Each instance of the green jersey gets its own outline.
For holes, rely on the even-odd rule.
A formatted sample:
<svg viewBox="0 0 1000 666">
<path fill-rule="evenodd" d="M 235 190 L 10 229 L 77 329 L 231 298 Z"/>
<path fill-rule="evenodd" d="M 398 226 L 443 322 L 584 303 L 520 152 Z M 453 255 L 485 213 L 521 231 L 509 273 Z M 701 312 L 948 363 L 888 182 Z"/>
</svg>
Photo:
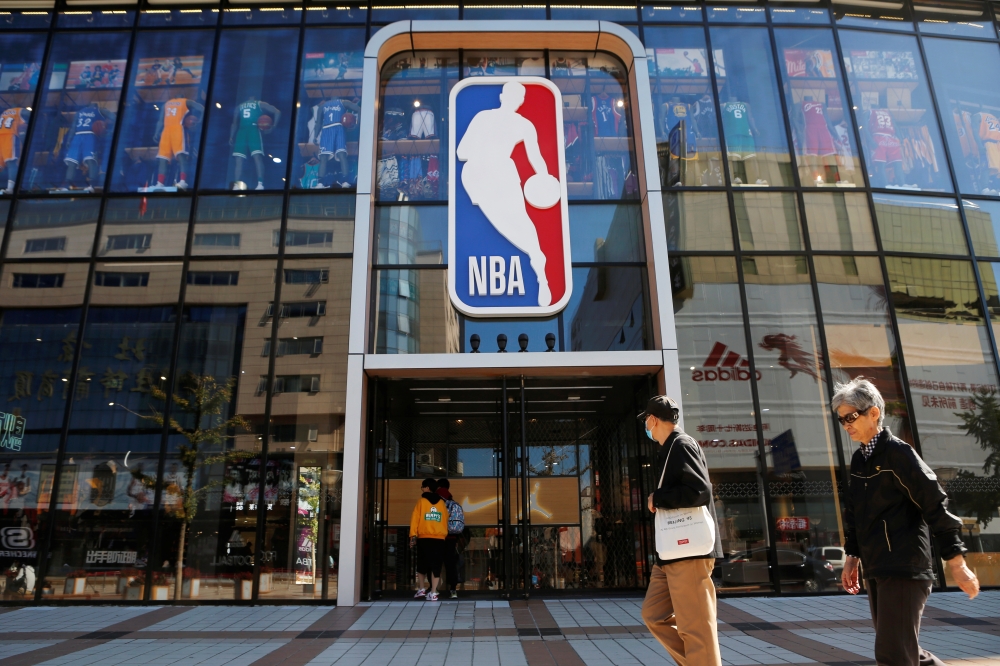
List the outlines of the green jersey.
<svg viewBox="0 0 1000 666">
<path fill-rule="evenodd" d="M 261 103 L 255 100 L 251 100 L 243 103 L 238 107 L 239 129 L 256 127 L 257 121 L 262 114 Z"/>
<path fill-rule="evenodd" d="M 736 101 L 725 103 L 722 108 L 723 116 L 723 126 L 727 137 L 746 136 L 751 136 L 751 132 L 749 122 L 749 110 L 745 103 Z"/>
</svg>

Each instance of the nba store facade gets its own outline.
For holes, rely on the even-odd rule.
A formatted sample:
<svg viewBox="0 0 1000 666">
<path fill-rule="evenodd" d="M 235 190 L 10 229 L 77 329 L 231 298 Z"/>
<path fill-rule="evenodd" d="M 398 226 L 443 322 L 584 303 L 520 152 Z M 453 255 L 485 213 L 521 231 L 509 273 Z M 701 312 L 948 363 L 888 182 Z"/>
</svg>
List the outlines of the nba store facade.
<svg viewBox="0 0 1000 666">
<path fill-rule="evenodd" d="M 653 560 L 645 498 L 658 481 L 654 450 L 635 418 L 649 396 L 665 390 L 682 403 L 683 427 L 701 443 L 710 465 L 724 551 L 715 573 L 720 594 L 836 593 L 844 537 L 841 504 L 852 449 L 827 407 L 834 383 L 862 374 L 876 381 L 887 400 L 887 426 L 916 447 L 947 489 L 963 522 L 969 562 L 985 585 L 1000 585 L 1000 438 L 997 345 L 1000 298 L 1000 6 L 973 0 L 848 0 L 577 5 L 219 4 L 157 1 L 1 0 L 0 5 L 0 550 L 4 603 L 354 603 L 412 595 L 414 554 L 408 547 L 409 520 L 423 477 L 448 477 L 471 534 L 462 556 L 462 596 L 599 594 L 643 589 Z"/>
</svg>

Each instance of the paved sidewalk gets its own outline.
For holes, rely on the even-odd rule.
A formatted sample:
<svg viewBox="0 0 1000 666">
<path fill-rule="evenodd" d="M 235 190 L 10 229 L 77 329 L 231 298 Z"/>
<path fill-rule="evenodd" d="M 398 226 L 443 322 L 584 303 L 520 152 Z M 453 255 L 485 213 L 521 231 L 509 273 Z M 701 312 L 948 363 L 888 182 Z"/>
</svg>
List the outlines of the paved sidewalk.
<svg viewBox="0 0 1000 666">
<path fill-rule="evenodd" d="M 641 624 L 641 599 L 631 599 L 496 601 L 380 602 L 349 608 L 306 606 L 223 607 L 54 607 L 0 608 L 0 666 L 34 664 L 67 665 L 183 664 L 249 666 L 385 666 L 439 665 L 446 666 L 636 666 L 674 664 Z M 804 664 L 831 666 L 874 665 L 873 642 L 866 597 L 835 596 L 780 598 L 728 598 L 719 602 L 720 640 L 724 663 L 733 666 Z M 987 591 L 971 603 L 962 593 L 933 594 L 924 616 L 921 644 L 949 664 L 965 666 L 1000 666 L 1000 591 Z"/>
</svg>

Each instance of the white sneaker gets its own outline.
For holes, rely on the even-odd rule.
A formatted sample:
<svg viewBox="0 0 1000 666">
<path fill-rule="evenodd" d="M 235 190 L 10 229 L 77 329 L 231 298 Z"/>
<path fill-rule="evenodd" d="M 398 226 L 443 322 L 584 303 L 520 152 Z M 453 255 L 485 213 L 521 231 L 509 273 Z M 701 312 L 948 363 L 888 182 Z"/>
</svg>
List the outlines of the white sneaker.
<svg viewBox="0 0 1000 666">
<path fill-rule="evenodd" d="M 427 590 L 425 589 L 419 589 L 414 596 L 415 599 L 425 598 L 427 595 Z"/>
<path fill-rule="evenodd" d="M 742 184 L 742 180 L 738 177 L 737 177 L 733 179 L 733 183 L 736 184 Z"/>
<path fill-rule="evenodd" d="M 431 593 L 426 595 L 426 601 L 435 602 L 439 600 L 439 595 L 436 593 Z"/>
<path fill-rule="evenodd" d="M 95 190 L 94 189 L 92 186 L 88 186 L 82 190 L 85 193 L 94 193 Z"/>
<path fill-rule="evenodd" d="M 68 188 L 64 187 L 60 187 L 52 190 L 51 189 L 52 192 L 63 193 L 71 191 Z"/>
<path fill-rule="evenodd" d="M 186 181 L 183 180 L 179 181 L 174 185 L 179 189 L 181 189 L 185 190 L 189 188 L 189 185 Z"/>
<path fill-rule="evenodd" d="M 317 183 L 312 186 L 311 185 L 311 189 L 328 189 L 328 186 L 326 186 L 321 183 Z"/>
<path fill-rule="evenodd" d="M 259 181 L 256 187 L 255 186 L 255 190 L 264 190 L 265 188 L 263 183 Z"/>
<path fill-rule="evenodd" d="M 766 180 L 761 179 L 757 179 L 756 184 L 761 185 L 768 185 L 768 181 Z"/>
</svg>

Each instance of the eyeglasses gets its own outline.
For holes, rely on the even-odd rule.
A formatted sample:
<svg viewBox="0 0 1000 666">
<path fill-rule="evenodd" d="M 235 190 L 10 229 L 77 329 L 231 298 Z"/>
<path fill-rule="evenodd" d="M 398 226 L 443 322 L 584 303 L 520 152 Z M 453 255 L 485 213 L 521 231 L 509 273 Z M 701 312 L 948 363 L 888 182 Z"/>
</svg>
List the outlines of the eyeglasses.
<svg viewBox="0 0 1000 666">
<path fill-rule="evenodd" d="M 853 413 L 843 416 L 836 416 L 837 419 L 841 425 L 853 424 L 861 416 L 867 414 L 870 408 L 867 409 L 853 412 Z"/>
</svg>

